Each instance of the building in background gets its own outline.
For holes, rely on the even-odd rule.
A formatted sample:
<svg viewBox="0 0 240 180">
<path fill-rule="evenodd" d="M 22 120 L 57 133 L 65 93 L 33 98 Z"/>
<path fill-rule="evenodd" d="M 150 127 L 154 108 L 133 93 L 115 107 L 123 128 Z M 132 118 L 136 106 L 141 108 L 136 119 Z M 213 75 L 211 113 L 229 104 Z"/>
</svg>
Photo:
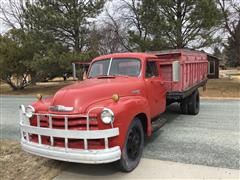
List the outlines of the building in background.
<svg viewBox="0 0 240 180">
<path fill-rule="evenodd" d="M 208 58 L 208 78 L 211 79 L 215 79 L 219 78 L 219 65 L 220 65 L 219 61 L 220 61 L 217 57 L 210 54 L 207 54 Z"/>
</svg>

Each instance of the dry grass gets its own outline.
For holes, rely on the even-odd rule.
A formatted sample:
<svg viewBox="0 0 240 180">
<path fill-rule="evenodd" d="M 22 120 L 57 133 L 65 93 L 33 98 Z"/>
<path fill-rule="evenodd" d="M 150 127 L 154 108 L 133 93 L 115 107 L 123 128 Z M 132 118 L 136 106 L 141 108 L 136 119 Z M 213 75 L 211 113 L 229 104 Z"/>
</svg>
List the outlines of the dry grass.
<svg viewBox="0 0 240 180">
<path fill-rule="evenodd" d="M 240 98 L 240 80 L 236 79 L 209 79 L 207 85 L 207 90 L 203 92 L 201 88 L 200 93 L 200 95 L 203 97 L 216 97 L 233 98 Z"/>
<path fill-rule="evenodd" d="M 229 69 L 227 70 L 220 70 L 219 73 L 220 79 L 209 79 L 207 85 L 207 91 L 203 92 L 203 91 L 200 92 L 201 96 L 206 97 L 211 97 L 236 98 L 240 98 L 240 70 L 236 69 Z"/>
<path fill-rule="evenodd" d="M 240 98 L 240 78 L 236 78 L 232 79 L 228 78 L 223 78 L 225 79 L 209 79 L 207 85 L 207 89 L 204 93 L 200 88 L 200 93 L 202 97 L 225 97 Z M 56 82 L 38 83 L 38 84 L 34 86 L 28 87 L 26 89 L 19 91 L 12 91 L 8 85 L 2 83 L 0 91 L 1 94 L 16 95 L 35 95 L 39 93 L 43 95 L 52 95 L 61 88 L 70 84 L 74 83 L 74 81 L 65 81 L 67 82 L 62 81 L 58 81 Z"/>
<path fill-rule="evenodd" d="M 68 85 L 74 83 L 74 81 L 61 81 L 57 82 L 51 82 L 41 83 L 37 83 L 37 85 L 27 87 L 23 90 L 16 91 L 12 91 L 12 90 L 7 84 L 3 84 L 3 82 L 0 87 L 0 92 L 1 94 L 10 95 L 35 95 L 39 93 L 43 95 L 52 95 L 56 92 L 63 87 Z"/>
<path fill-rule="evenodd" d="M 53 179 L 59 172 L 65 168 L 66 164 L 66 163 L 60 161 L 52 160 L 29 154 L 21 150 L 20 143 L 12 140 L 0 140 L 0 164 L 1 166 L 0 171 L 0 175 L 1 179 L 7 180 L 10 179 L 24 179 L 28 180 L 43 179 Z"/>
</svg>

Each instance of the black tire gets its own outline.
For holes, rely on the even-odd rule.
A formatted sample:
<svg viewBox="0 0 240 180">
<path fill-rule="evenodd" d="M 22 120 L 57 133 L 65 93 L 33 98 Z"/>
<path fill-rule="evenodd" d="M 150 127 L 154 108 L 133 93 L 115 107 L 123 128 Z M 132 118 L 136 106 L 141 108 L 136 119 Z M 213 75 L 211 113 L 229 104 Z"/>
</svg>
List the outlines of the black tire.
<svg viewBox="0 0 240 180">
<path fill-rule="evenodd" d="M 141 158 L 144 145 L 144 133 L 142 125 L 139 119 L 137 118 L 135 118 L 129 127 L 125 141 L 125 143 L 124 147 L 122 151 L 121 158 L 119 161 L 119 164 L 121 171 L 125 172 L 129 172 L 135 169 L 139 163 Z"/>
<path fill-rule="evenodd" d="M 197 89 L 190 97 L 190 99 L 188 105 L 188 114 L 193 115 L 197 115 L 199 113 L 200 101 L 199 92 Z"/>
<path fill-rule="evenodd" d="M 186 98 L 182 100 L 180 104 L 181 113 L 184 114 L 188 114 L 188 100 L 189 102 L 188 98 Z"/>
</svg>

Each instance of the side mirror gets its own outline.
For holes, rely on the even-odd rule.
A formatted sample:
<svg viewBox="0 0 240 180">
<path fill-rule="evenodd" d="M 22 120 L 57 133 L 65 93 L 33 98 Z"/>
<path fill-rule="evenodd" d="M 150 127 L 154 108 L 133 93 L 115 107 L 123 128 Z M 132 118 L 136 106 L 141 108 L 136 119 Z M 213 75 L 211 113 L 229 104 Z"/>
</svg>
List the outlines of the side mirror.
<svg viewBox="0 0 240 180">
<path fill-rule="evenodd" d="M 178 61 L 173 61 L 172 66 L 172 81 L 175 82 L 179 82 L 180 78 L 180 62 Z"/>
</svg>

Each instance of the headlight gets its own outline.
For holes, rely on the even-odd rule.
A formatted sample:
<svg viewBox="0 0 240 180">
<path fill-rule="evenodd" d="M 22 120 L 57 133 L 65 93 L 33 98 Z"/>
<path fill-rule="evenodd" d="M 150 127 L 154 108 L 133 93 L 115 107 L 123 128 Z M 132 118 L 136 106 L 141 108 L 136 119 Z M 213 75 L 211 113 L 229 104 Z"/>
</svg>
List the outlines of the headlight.
<svg viewBox="0 0 240 180">
<path fill-rule="evenodd" d="M 20 110 L 21 110 L 24 115 L 25 113 L 25 106 L 24 105 L 20 105 Z"/>
<path fill-rule="evenodd" d="M 104 108 L 101 114 L 101 118 L 104 124 L 105 123 L 106 124 L 113 123 L 114 119 L 114 114 L 110 109 Z"/>
<path fill-rule="evenodd" d="M 29 105 L 29 107 L 28 105 L 25 109 L 25 115 L 29 118 L 30 118 L 34 115 L 33 114 L 35 111 L 34 107 L 33 107 Z"/>
</svg>

